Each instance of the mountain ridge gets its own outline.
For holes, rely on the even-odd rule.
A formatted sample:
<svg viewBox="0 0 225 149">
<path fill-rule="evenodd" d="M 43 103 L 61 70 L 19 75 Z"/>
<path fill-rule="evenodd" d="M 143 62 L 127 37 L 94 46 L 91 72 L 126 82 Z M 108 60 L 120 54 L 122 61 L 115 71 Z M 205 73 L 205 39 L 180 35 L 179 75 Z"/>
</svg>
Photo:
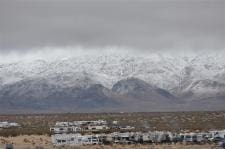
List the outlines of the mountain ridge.
<svg viewBox="0 0 225 149">
<path fill-rule="evenodd" d="M 71 110 L 79 104 L 84 105 L 82 99 L 87 99 L 86 106 L 88 106 L 89 102 L 94 112 L 98 108 L 106 111 L 111 108 L 111 110 L 129 110 L 129 106 L 126 102 L 133 106 L 136 111 L 141 110 L 150 110 L 147 108 L 140 108 L 147 106 L 151 107 L 157 111 L 157 105 L 159 110 L 181 110 L 186 108 L 188 110 L 199 110 L 195 105 L 209 106 L 202 101 L 210 100 L 211 105 L 207 109 L 217 110 L 225 107 L 225 62 L 224 58 L 211 56 L 187 57 L 164 57 L 161 55 L 146 56 L 114 55 L 100 55 L 98 56 L 86 56 L 53 61 L 38 60 L 30 62 L 23 62 L 0 65 L 0 101 L 6 105 L 14 105 L 16 108 L 18 98 L 23 98 L 23 104 L 39 102 L 35 100 L 44 100 L 35 108 L 52 107 L 54 108 L 54 104 L 59 107 L 71 106 Z M 121 90 L 128 89 L 129 94 L 120 94 L 119 86 Z M 118 85 L 121 81 L 124 86 Z M 65 102 L 59 102 L 61 98 Z M 76 103 L 73 99 L 79 99 Z M 157 98 L 160 102 L 156 104 Z M 29 102 L 32 97 L 33 102 Z M 140 103 L 138 107 L 134 105 Z M 115 89 L 116 84 L 119 88 Z M 152 100 L 143 100 L 152 98 Z M 103 108 L 105 103 L 106 109 Z M 154 102 L 153 97 L 156 98 Z"/>
</svg>

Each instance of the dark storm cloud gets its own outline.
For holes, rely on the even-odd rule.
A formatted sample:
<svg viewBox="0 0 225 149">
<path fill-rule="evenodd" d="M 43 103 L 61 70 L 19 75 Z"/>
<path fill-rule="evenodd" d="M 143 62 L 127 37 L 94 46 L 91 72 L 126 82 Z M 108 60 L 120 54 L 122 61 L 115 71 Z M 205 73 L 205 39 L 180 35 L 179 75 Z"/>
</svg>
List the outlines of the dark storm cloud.
<svg viewBox="0 0 225 149">
<path fill-rule="evenodd" d="M 27 50 L 35 48 L 46 47 L 82 46 L 87 47 L 121 46 L 125 46 L 140 49 L 151 49 L 160 50 L 169 49 L 182 50 L 186 49 L 199 50 L 221 50 L 225 49 L 225 0 L 150 0 L 146 1 L 106 0 L 82 0 L 78 1 L 60 0 L 0 0 L 0 52 L 12 50 Z"/>
</svg>

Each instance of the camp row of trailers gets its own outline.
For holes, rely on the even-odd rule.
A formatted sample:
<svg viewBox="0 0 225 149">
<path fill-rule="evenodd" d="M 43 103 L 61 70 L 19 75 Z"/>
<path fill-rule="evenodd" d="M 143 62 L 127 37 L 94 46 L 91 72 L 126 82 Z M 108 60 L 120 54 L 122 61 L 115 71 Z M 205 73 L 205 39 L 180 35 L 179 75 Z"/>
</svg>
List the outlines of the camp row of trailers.
<svg viewBox="0 0 225 149">
<path fill-rule="evenodd" d="M 104 120 L 100 120 L 96 121 L 85 121 L 63 122 L 57 122 L 54 127 L 49 129 L 53 132 L 52 139 L 52 143 L 55 145 L 82 145 L 105 144 L 109 144 L 116 143 L 123 144 L 146 143 L 170 143 L 174 142 L 175 143 L 180 142 L 193 143 L 197 143 L 202 144 L 200 143 L 220 142 L 225 139 L 225 130 L 215 131 L 204 132 L 192 133 L 174 133 L 166 131 L 161 131 L 139 132 L 133 132 L 135 127 L 127 126 L 120 126 L 117 121 L 113 121 L 110 125 Z M 103 130 L 114 130 L 117 132 L 107 133 L 102 133 Z M 94 132 L 98 131 L 101 132 L 97 134 L 89 133 L 94 131 Z"/>
<path fill-rule="evenodd" d="M 51 127 L 50 130 L 52 132 L 56 134 L 64 133 L 81 132 L 93 132 L 104 131 L 113 129 L 114 130 L 131 130 L 135 129 L 135 127 L 129 126 L 120 126 L 118 125 L 118 121 L 113 121 L 112 124 L 109 125 L 106 120 L 99 120 L 95 121 L 83 121 L 65 122 L 56 122 L 55 126 Z"/>
<path fill-rule="evenodd" d="M 200 144 L 214 142 L 222 142 L 225 138 L 225 130 L 223 131 L 212 131 L 205 133 L 174 133 L 161 131 L 145 132 L 123 132 L 125 133 L 116 132 L 108 134 L 100 134 L 86 135 L 82 135 L 78 133 L 64 134 L 56 134 L 52 135 L 52 143 L 55 145 L 85 145 L 106 144 L 110 144 L 114 143 L 125 144 L 146 143 L 175 143 L 179 142 L 192 143 L 196 143 Z"/>
</svg>

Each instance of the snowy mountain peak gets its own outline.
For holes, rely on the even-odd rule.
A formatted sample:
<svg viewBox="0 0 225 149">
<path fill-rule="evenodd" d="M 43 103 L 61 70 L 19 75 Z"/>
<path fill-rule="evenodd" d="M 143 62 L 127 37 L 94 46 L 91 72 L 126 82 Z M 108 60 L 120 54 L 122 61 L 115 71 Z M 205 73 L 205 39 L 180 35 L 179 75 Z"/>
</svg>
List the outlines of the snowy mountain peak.
<svg viewBox="0 0 225 149">
<path fill-rule="evenodd" d="M 198 108 L 197 104 L 202 105 L 209 102 L 202 103 L 202 101 L 215 101 L 212 105 L 215 109 L 225 104 L 225 62 L 224 58 L 220 56 L 216 57 L 212 56 L 192 56 L 178 57 L 166 56 L 158 54 L 148 55 L 128 55 L 110 54 L 112 55 L 103 54 L 101 55 L 84 55 L 50 61 L 44 60 L 36 60 L 27 62 L 9 63 L 0 65 L 0 101 L 6 105 L 17 104 L 17 98 L 20 102 L 21 106 L 35 104 L 35 108 L 41 108 L 51 106 L 49 105 L 59 106 L 65 102 L 67 107 L 74 105 L 83 107 L 90 106 L 98 107 L 102 105 L 119 105 L 124 108 L 127 103 L 133 103 L 133 106 L 139 109 L 139 106 L 151 106 L 153 109 L 158 107 L 169 108 L 171 105 L 174 108 L 180 108 L 180 105 L 176 107 L 176 103 L 187 103 L 189 109 L 194 107 Z M 199 103 L 192 103 L 194 101 L 198 101 Z M 140 102 L 140 105 L 135 103 Z"/>
<path fill-rule="evenodd" d="M 75 84 L 77 79 L 85 76 L 103 85 L 111 88 L 113 84 L 120 80 L 130 77 L 138 78 L 162 88 L 170 90 L 178 86 L 183 81 L 189 81 L 205 79 L 218 81 L 224 83 L 225 69 L 225 60 L 220 56 L 216 57 L 212 56 L 184 57 L 177 57 L 165 56 L 158 54 L 146 55 L 148 56 L 140 55 L 136 56 L 132 55 L 123 55 L 115 54 L 111 55 L 104 54 L 100 55 L 86 55 L 66 59 L 62 59 L 55 61 L 37 60 L 30 62 L 22 62 L 7 64 L 0 64 L 0 79 L 1 85 L 9 84 L 29 78 L 44 78 L 49 79 L 56 83 L 60 83 L 66 85 Z M 58 81 L 60 77 L 62 81 Z"/>
</svg>

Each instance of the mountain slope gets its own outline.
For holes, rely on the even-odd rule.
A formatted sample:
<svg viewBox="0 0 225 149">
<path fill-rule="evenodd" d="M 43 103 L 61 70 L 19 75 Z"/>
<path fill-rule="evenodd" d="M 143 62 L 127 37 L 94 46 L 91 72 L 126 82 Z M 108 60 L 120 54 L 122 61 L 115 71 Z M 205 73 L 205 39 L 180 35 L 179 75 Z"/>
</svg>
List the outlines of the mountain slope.
<svg viewBox="0 0 225 149">
<path fill-rule="evenodd" d="M 220 97 L 225 95 L 225 85 L 224 83 L 220 83 L 216 81 L 205 79 L 207 80 L 198 80 L 191 82 L 187 84 L 183 84 L 183 86 L 179 87 L 173 91 L 176 94 L 183 98 L 189 98 L 193 99 L 198 100 L 206 98 L 213 98 Z"/>
<path fill-rule="evenodd" d="M 171 100 L 177 98 L 171 94 L 167 91 L 163 89 L 161 89 L 145 82 L 142 80 L 135 78 L 130 78 L 123 80 L 119 81 L 112 87 L 112 91 L 120 95 L 129 97 L 130 98 L 134 99 L 138 99 L 138 101 L 142 100 L 145 101 L 158 102 L 158 101 L 167 103 L 168 102 L 173 101 Z"/>
<path fill-rule="evenodd" d="M 121 55 L 115 54 L 103 55 L 87 55 L 66 59 L 60 59 L 52 61 L 40 60 L 36 60 L 29 62 L 23 62 L 4 64 L 0 64 L 0 99 L 2 108 L 8 109 L 25 108 L 40 110 L 48 108 L 57 109 L 61 109 L 61 111 L 72 110 L 77 111 L 94 110 L 96 109 L 109 111 L 118 109 L 126 111 L 132 105 L 135 111 L 144 110 L 148 111 L 150 107 L 156 111 L 165 109 L 172 110 L 195 110 L 200 107 L 195 105 L 203 105 L 207 106 L 207 100 L 212 106 L 207 109 L 212 109 L 216 110 L 225 107 L 225 60 L 223 55 L 215 55 L 176 57 L 164 55 L 165 56 L 154 54 L 145 56 L 137 55 Z"/>
<path fill-rule="evenodd" d="M 111 90 L 99 84 L 94 84 L 86 86 L 77 86 L 75 85 L 72 87 L 63 88 L 54 84 L 50 84 L 45 80 L 25 80 L 3 87 L 0 92 L 0 102 L 2 103 L 0 106 L 1 110 L 6 108 L 7 109 L 15 108 L 20 110 L 33 109 L 33 111 L 37 111 L 41 112 L 46 110 L 54 112 L 57 108 L 63 111 L 104 111 L 108 110 L 113 111 L 125 109 L 129 107 L 134 107 L 138 112 L 142 106 L 147 104 L 150 107 L 157 105 L 172 104 L 174 96 L 162 89 L 153 86 L 147 83 L 142 80 L 134 78 L 118 81 Z M 127 90 L 125 92 L 121 90 Z"/>
</svg>

